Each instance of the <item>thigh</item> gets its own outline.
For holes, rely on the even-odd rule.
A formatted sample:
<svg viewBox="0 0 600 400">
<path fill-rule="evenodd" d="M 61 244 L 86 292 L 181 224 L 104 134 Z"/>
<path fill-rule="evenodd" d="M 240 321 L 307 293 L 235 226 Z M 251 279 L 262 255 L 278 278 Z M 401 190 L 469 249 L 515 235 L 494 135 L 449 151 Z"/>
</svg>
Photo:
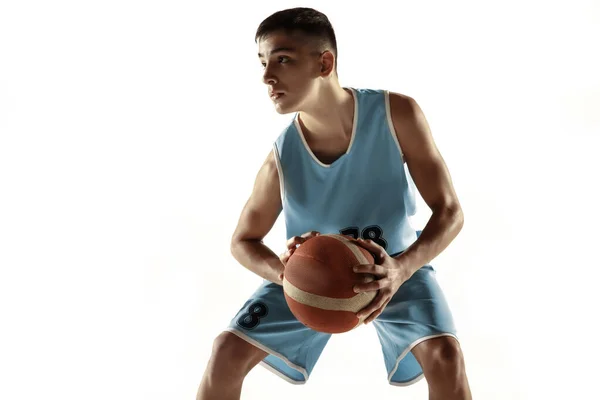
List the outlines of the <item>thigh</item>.
<svg viewBox="0 0 600 400">
<path fill-rule="evenodd" d="M 421 268 L 408 280 L 400 288 L 377 319 L 378 322 L 400 325 L 416 325 L 415 329 L 421 329 L 423 333 L 455 331 L 453 317 L 445 296 L 435 276 L 435 270 L 429 264 Z"/>
<path fill-rule="evenodd" d="M 385 309 L 374 322 L 382 347 L 390 382 L 397 384 L 405 384 L 419 379 L 423 372 L 412 351 L 418 344 L 434 337 L 455 336 L 456 331 L 452 315 L 444 295 L 435 277 L 435 270 L 430 266 L 425 266 L 420 269 L 406 282 L 399 289 Z"/>
<path fill-rule="evenodd" d="M 282 286 L 265 281 L 250 297 L 230 322 L 227 331 L 232 333 L 267 353 L 267 355 L 263 360 L 263 364 L 285 378 L 297 382 L 306 381 L 331 335 L 315 331 L 307 327 L 297 320 L 290 310 L 285 299 Z"/>
</svg>

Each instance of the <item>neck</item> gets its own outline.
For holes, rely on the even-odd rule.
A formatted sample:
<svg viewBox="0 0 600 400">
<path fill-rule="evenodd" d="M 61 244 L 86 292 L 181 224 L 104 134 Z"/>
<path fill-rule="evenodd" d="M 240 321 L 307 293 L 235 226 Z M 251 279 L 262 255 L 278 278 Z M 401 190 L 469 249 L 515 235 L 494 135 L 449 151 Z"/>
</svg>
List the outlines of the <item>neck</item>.
<svg viewBox="0 0 600 400">
<path fill-rule="evenodd" d="M 354 100 L 353 95 L 337 84 L 335 85 L 328 85 L 321 88 L 313 95 L 314 101 L 308 106 L 299 111 L 299 117 L 304 129 L 312 136 L 319 137 L 350 137 L 353 125 L 354 109 Z"/>
</svg>

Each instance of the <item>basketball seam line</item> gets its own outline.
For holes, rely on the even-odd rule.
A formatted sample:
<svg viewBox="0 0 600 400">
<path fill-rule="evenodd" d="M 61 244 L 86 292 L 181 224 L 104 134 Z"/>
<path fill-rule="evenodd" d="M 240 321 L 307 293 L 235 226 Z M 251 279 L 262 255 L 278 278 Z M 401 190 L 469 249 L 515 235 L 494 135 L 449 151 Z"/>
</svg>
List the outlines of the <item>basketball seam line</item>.
<svg viewBox="0 0 600 400">
<path fill-rule="evenodd" d="M 360 264 L 361 265 L 369 264 L 368 260 L 366 258 L 362 252 L 356 247 L 360 247 L 354 243 L 350 240 L 342 236 L 343 237 L 341 237 L 333 235 L 331 237 L 345 244 L 349 249 L 355 256 L 357 260 Z"/>
<path fill-rule="evenodd" d="M 334 298 L 313 294 L 302 290 L 291 283 L 284 277 L 283 282 L 284 292 L 291 298 L 300 304 L 331 311 L 340 311 L 357 312 L 364 308 L 364 305 L 370 303 L 377 293 L 376 291 L 358 293 L 354 296 L 349 298 Z"/>
<path fill-rule="evenodd" d="M 306 258 L 309 259 L 317 261 L 324 264 L 327 264 L 329 261 L 318 258 L 307 254 L 297 254 L 296 257 Z M 356 266 L 354 265 L 350 265 L 349 268 Z M 359 262 L 358 266 L 360 263 L 360 260 L 356 260 Z"/>
</svg>

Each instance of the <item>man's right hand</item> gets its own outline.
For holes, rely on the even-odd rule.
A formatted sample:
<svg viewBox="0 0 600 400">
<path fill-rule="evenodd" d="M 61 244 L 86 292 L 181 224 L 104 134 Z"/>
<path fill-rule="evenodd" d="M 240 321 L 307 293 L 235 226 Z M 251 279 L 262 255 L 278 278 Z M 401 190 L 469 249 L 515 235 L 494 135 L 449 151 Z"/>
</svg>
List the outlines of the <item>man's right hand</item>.
<svg viewBox="0 0 600 400">
<path fill-rule="evenodd" d="M 282 254 L 279 257 L 285 268 L 285 266 L 291 256 L 298 247 L 307 240 L 313 237 L 319 236 L 321 234 L 316 231 L 312 231 L 304 233 L 300 236 L 295 236 L 291 238 L 287 241 L 286 246 L 287 250 Z M 283 281 L 283 277 L 284 273 L 282 272 L 279 276 L 279 280 Z"/>
</svg>

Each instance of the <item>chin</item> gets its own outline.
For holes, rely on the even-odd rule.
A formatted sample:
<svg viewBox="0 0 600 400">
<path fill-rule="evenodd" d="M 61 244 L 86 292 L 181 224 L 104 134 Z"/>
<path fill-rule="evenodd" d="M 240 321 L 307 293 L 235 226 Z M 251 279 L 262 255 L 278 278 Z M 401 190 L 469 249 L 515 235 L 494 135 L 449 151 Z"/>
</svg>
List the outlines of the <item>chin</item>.
<svg viewBox="0 0 600 400">
<path fill-rule="evenodd" d="M 283 115 L 286 114 L 293 113 L 297 111 L 297 107 L 295 107 L 295 105 L 284 104 L 278 103 L 274 104 L 276 112 Z"/>
<path fill-rule="evenodd" d="M 296 95 L 287 93 L 281 98 L 273 101 L 273 104 L 277 113 L 280 114 L 288 114 L 292 113 L 299 112 L 302 107 L 303 100 Z"/>
<path fill-rule="evenodd" d="M 279 114 L 283 115 L 292 113 L 297 111 L 294 109 L 287 108 L 281 107 L 276 105 L 275 108 L 276 112 Z"/>
</svg>

